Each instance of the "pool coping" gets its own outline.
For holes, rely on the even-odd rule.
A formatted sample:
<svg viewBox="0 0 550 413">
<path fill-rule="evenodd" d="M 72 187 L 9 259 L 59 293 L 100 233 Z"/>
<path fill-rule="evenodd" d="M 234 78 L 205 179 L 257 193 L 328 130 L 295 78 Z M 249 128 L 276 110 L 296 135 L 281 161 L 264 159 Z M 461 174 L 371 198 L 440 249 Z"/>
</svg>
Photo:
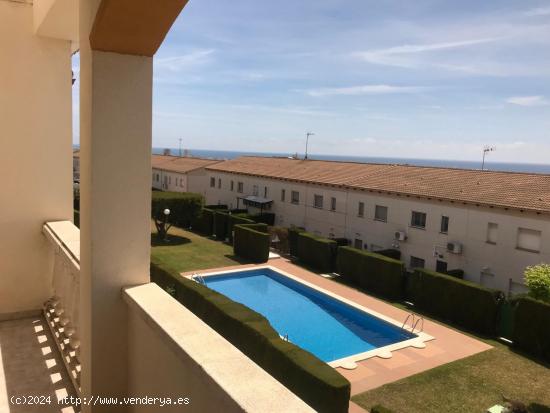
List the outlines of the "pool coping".
<svg viewBox="0 0 550 413">
<path fill-rule="evenodd" d="M 378 357 L 384 359 L 390 359 L 392 356 L 392 352 L 406 348 L 411 347 L 418 349 L 422 349 L 426 348 L 426 342 L 434 340 L 436 338 L 421 331 L 415 332 L 410 330 L 414 328 L 406 324 L 408 316 L 404 323 L 400 323 L 393 319 L 367 307 L 363 306 L 330 291 L 291 274 L 283 270 L 270 265 L 261 265 L 248 268 L 240 268 L 224 270 L 219 270 L 202 273 L 196 272 L 196 273 L 184 275 L 184 277 L 193 280 L 196 275 L 203 277 L 217 276 L 222 275 L 240 272 L 252 271 L 260 269 L 269 269 L 305 286 L 322 293 L 332 298 L 356 309 L 378 318 L 399 328 L 418 335 L 412 338 L 360 353 L 355 354 L 326 363 L 334 368 L 342 368 L 348 370 L 352 370 L 358 367 L 357 363 L 374 357 Z M 415 323 L 414 313 L 409 313 L 413 315 L 411 325 Z M 421 316 L 415 319 L 423 319 Z"/>
</svg>

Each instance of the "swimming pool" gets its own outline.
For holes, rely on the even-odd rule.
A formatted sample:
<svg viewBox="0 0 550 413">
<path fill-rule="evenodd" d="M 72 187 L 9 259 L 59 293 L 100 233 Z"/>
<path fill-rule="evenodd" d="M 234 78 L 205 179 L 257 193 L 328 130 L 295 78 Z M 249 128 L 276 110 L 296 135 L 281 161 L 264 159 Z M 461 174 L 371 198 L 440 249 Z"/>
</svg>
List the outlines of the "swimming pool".
<svg viewBox="0 0 550 413">
<path fill-rule="evenodd" d="M 258 312 L 267 318 L 275 330 L 283 337 L 315 355 L 322 360 L 331 364 L 340 360 L 345 360 L 352 356 L 364 355 L 354 360 L 365 358 L 375 350 L 406 342 L 421 348 L 423 343 L 417 340 L 421 334 L 414 334 L 391 320 L 385 320 L 346 300 L 271 267 L 262 267 L 253 269 L 210 274 L 204 274 L 202 279 L 208 287 Z"/>
</svg>

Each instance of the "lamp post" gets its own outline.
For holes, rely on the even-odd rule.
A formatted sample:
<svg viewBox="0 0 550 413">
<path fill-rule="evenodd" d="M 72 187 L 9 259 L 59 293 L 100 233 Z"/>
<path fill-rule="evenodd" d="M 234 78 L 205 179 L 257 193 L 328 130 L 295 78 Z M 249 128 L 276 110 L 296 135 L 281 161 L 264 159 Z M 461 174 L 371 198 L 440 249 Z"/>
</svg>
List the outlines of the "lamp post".
<svg viewBox="0 0 550 413">
<path fill-rule="evenodd" d="M 309 137 L 316 134 L 308 131 L 306 134 L 306 141 L 305 158 L 303 159 L 308 159 L 308 145 Z"/>
<path fill-rule="evenodd" d="M 167 237 L 168 231 L 171 227 L 172 225 L 168 223 L 168 217 L 171 213 L 170 209 L 167 208 L 163 210 L 163 214 L 161 219 L 155 218 L 155 224 L 159 238 L 164 241 L 167 242 Z"/>
<path fill-rule="evenodd" d="M 485 146 L 483 149 L 483 153 L 482 166 L 481 170 L 483 171 L 484 170 L 485 158 L 487 153 L 491 152 L 496 150 L 496 147 L 492 146 Z"/>
</svg>

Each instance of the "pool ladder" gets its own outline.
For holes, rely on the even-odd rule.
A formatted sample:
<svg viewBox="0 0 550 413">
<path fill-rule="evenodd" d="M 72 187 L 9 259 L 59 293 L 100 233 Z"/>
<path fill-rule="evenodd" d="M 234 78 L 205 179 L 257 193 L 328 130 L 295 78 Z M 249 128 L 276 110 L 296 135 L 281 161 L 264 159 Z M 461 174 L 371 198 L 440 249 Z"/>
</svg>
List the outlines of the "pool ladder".
<svg viewBox="0 0 550 413">
<path fill-rule="evenodd" d="M 421 316 L 411 312 L 407 316 L 401 327 L 402 329 L 406 329 L 408 326 L 407 322 L 408 323 L 410 319 L 411 321 L 410 326 L 412 326 L 410 330 L 410 332 L 414 334 L 417 327 L 419 327 L 418 333 L 423 331 L 424 323 L 424 318 Z"/>
<path fill-rule="evenodd" d="M 204 277 L 197 273 L 196 273 L 191 276 L 191 278 L 192 280 L 198 283 L 206 286 L 206 281 L 205 283 Z"/>
</svg>

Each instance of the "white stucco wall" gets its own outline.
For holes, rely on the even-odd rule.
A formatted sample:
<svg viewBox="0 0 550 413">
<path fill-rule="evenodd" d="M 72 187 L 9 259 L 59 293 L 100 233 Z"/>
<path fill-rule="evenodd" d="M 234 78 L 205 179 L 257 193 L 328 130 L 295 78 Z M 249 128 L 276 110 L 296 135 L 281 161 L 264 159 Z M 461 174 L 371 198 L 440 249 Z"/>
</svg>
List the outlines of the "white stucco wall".
<svg viewBox="0 0 550 413">
<path fill-rule="evenodd" d="M 523 271 L 526 266 L 550 261 L 550 217 L 538 214 L 492 208 L 471 206 L 458 203 L 432 201 L 413 197 L 393 196 L 356 190 L 347 190 L 312 184 L 300 184 L 278 180 L 207 171 L 210 177 L 215 177 L 216 186 L 212 188 L 208 177 L 206 185 L 206 200 L 208 204 L 226 204 L 237 207 L 237 196 L 252 195 L 254 185 L 258 186 L 260 196 L 264 196 L 264 187 L 268 186 L 268 197 L 274 200 L 271 212 L 276 213 L 276 225 L 288 226 L 296 225 L 323 236 L 344 237 L 352 241 L 359 240 L 367 249 L 390 248 L 395 242 L 394 237 L 395 231 L 405 231 L 408 236 L 408 240 L 399 243 L 403 261 L 409 266 L 411 256 L 424 259 L 426 268 L 435 269 L 437 260 L 446 261 L 449 269 L 463 269 L 468 279 L 507 292 L 511 289 L 516 293 L 522 289 Z M 540 252 L 536 253 L 516 249 L 518 227 L 542 231 Z M 418 229 L 410 226 L 412 210 L 427 213 L 426 229 Z M 487 243 L 487 226 L 489 222 L 498 223 L 498 239 L 495 245 Z M 389 207 L 387 222 L 376 221 L 374 217 L 376 205 Z M 463 245 L 463 254 L 453 254 L 446 250 L 447 243 L 456 241 Z M 448 234 L 440 233 L 441 215 L 448 216 L 450 220 Z M 314 195 L 322 195 L 324 202 L 322 210 L 314 207 Z M 291 191 L 300 191 L 300 201 L 298 205 L 291 203 Z M 358 217 L 358 202 L 365 202 L 364 217 Z M 331 212 L 331 197 L 336 197 L 336 210 Z M 244 190 L 242 194 L 237 193 L 238 182 L 243 182 Z M 286 193 L 286 200 L 281 202 L 282 188 Z M 218 190 L 218 178 L 222 178 L 222 187 Z M 234 181 L 234 191 L 230 190 L 230 181 Z M 434 251 L 438 253 L 439 257 L 434 257 Z"/>
<path fill-rule="evenodd" d="M 49 254 L 48 244 L 41 231 L 44 221 L 72 220 L 72 159 L 71 116 L 71 65 L 69 41 L 57 40 L 35 36 L 33 32 L 33 10 L 31 4 L 0 1 L 0 93 L 0 170 L 4 178 L 0 199 L 0 314 L 38 309 L 50 294 L 52 258 Z"/>
</svg>

